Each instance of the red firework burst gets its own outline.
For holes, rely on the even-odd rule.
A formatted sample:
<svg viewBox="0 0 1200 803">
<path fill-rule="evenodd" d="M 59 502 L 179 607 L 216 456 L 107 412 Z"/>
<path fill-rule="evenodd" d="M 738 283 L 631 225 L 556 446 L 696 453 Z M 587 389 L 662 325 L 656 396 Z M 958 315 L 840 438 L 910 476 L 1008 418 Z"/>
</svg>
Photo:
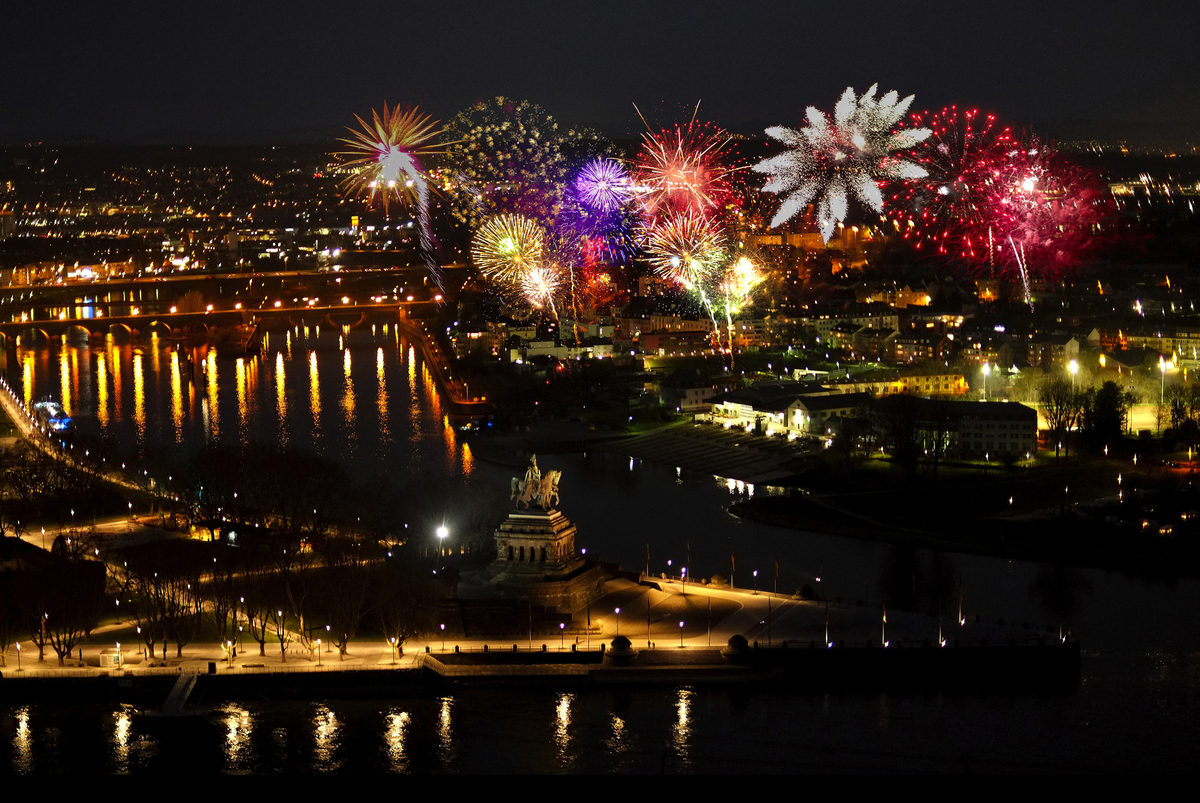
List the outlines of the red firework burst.
<svg viewBox="0 0 1200 803">
<path fill-rule="evenodd" d="M 911 127 L 928 127 L 933 134 L 910 153 L 910 158 L 929 172 L 926 178 L 905 182 L 892 197 L 893 207 L 901 218 L 903 238 L 912 241 L 919 252 L 963 259 L 970 263 L 986 262 L 990 256 L 986 229 L 981 239 L 978 221 L 992 198 L 992 183 L 998 168 L 1015 146 L 1010 129 L 995 130 L 995 118 L 975 110 L 960 110 L 952 106 L 937 112 L 913 113 L 910 117 Z"/>
<path fill-rule="evenodd" d="M 697 123 L 694 118 L 686 125 L 643 134 L 643 144 L 633 164 L 635 191 L 647 215 L 653 217 L 670 212 L 688 212 L 711 216 L 719 212 L 731 198 L 729 175 L 733 170 L 728 163 L 729 155 L 727 150 L 730 139 L 725 131 L 706 123 Z"/>
<path fill-rule="evenodd" d="M 1084 250 L 1099 234 L 1103 195 L 1092 176 L 1041 145 L 1035 137 L 1008 153 L 1003 161 L 994 167 L 985 205 L 975 227 L 977 238 L 989 237 L 991 261 L 998 266 L 1009 265 L 1044 276 L 1055 275 L 1076 263 Z"/>
</svg>

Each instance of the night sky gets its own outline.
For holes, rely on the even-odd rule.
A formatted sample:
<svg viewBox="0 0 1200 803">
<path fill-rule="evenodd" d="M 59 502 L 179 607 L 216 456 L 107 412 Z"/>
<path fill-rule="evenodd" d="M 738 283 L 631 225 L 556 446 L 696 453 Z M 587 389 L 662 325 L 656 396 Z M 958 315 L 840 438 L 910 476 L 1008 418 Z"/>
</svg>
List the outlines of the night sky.
<svg viewBox="0 0 1200 803">
<path fill-rule="evenodd" d="M 736 132 L 754 133 L 771 124 L 799 125 L 807 104 L 830 110 L 845 86 L 915 93 L 914 111 L 955 103 L 993 110 L 1006 123 L 1065 139 L 1089 137 L 1163 144 L 1200 141 L 1200 4 L 1187 2 L 971 3 L 652 2 L 434 2 L 42 3 L 19 0 L 0 13 L 0 144 L 29 140 L 224 144 L 304 141 L 330 137 L 381 102 L 415 104 L 444 120 L 475 100 L 501 94 L 537 102 L 565 123 L 595 126 L 610 137 L 638 134 L 635 102 L 653 123 L 673 123 L 701 99 L 702 116 Z"/>
</svg>

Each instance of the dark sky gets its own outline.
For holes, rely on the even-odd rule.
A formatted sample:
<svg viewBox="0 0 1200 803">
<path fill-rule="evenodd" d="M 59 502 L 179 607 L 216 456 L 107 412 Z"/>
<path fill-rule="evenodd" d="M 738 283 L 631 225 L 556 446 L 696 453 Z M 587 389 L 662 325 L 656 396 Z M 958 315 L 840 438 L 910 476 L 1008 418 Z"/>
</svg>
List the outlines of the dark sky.
<svg viewBox="0 0 1200 803">
<path fill-rule="evenodd" d="M 1159 142 L 1200 141 L 1200 3 L 1190 2 L 867 2 L 572 2 L 345 2 L 61 3 L 14 0 L 0 15 L 0 142 L 104 140 L 119 142 L 228 143 L 308 140 L 337 134 L 381 102 L 415 104 L 443 119 L 478 98 L 502 94 L 536 102 L 565 122 L 592 125 L 613 136 L 640 131 L 633 102 L 657 123 L 671 123 L 699 99 L 704 116 L 734 131 L 754 132 L 770 124 L 798 125 L 808 104 L 829 110 L 847 85 L 917 94 L 913 110 L 957 103 L 992 109 L 1008 124 L 1036 127 L 1061 139 L 1084 136 Z"/>
</svg>

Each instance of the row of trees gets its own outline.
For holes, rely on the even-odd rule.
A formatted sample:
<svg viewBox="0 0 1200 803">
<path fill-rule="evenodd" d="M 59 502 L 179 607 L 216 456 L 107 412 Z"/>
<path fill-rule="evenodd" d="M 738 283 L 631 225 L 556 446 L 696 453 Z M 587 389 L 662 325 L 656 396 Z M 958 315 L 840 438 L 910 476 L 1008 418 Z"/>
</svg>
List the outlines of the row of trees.
<svg viewBox="0 0 1200 803">
<path fill-rule="evenodd" d="M 285 660 L 289 643 L 311 651 L 319 638 L 336 645 L 343 656 L 364 623 L 372 623 L 384 637 L 399 644 L 431 627 L 437 592 L 430 572 L 419 570 L 409 555 L 389 554 L 385 547 L 346 536 L 332 536 L 315 549 L 274 537 L 260 549 L 234 548 L 188 541 L 164 541 L 130 551 L 112 571 L 117 594 L 151 656 L 160 645 L 174 644 L 177 658 L 207 625 L 222 644 L 258 643 L 260 655 L 265 655 L 268 641 L 276 639 Z"/>
<path fill-rule="evenodd" d="M 97 625 L 106 600 L 104 566 L 98 561 L 84 558 L 79 550 L 58 550 L 50 554 L 34 549 L 13 560 L 11 568 L 0 575 L 0 646 L 0 663 L 6 660 L 7 646 L 19 639 L 30 639 L 38 649 L 38 659 L 43 660 L 47 645 L 53 649 L 61 666 L 81 641 L 86 639 Z M 75 544 L 81 544 L 83 539 L 76 537 Z"/>
</svg>

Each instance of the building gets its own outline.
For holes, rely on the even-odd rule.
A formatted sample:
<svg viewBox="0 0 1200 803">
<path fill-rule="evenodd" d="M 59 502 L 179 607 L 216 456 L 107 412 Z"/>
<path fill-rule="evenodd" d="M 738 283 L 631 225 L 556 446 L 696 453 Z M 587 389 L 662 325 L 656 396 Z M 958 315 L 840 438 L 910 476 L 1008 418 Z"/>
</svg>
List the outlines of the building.
<svg viewBox="0 0 1200 803">
<path fill-rule="evenodd" d="M 664 407 L 676 409 L 684 413 L 707 412 L 711 407 L 710 399 L 715 395 L 716 390 L 712 382 L 703 380 L 697 370 L 679 368 L 659 383 L 659 400 Z"/>
</svg>

